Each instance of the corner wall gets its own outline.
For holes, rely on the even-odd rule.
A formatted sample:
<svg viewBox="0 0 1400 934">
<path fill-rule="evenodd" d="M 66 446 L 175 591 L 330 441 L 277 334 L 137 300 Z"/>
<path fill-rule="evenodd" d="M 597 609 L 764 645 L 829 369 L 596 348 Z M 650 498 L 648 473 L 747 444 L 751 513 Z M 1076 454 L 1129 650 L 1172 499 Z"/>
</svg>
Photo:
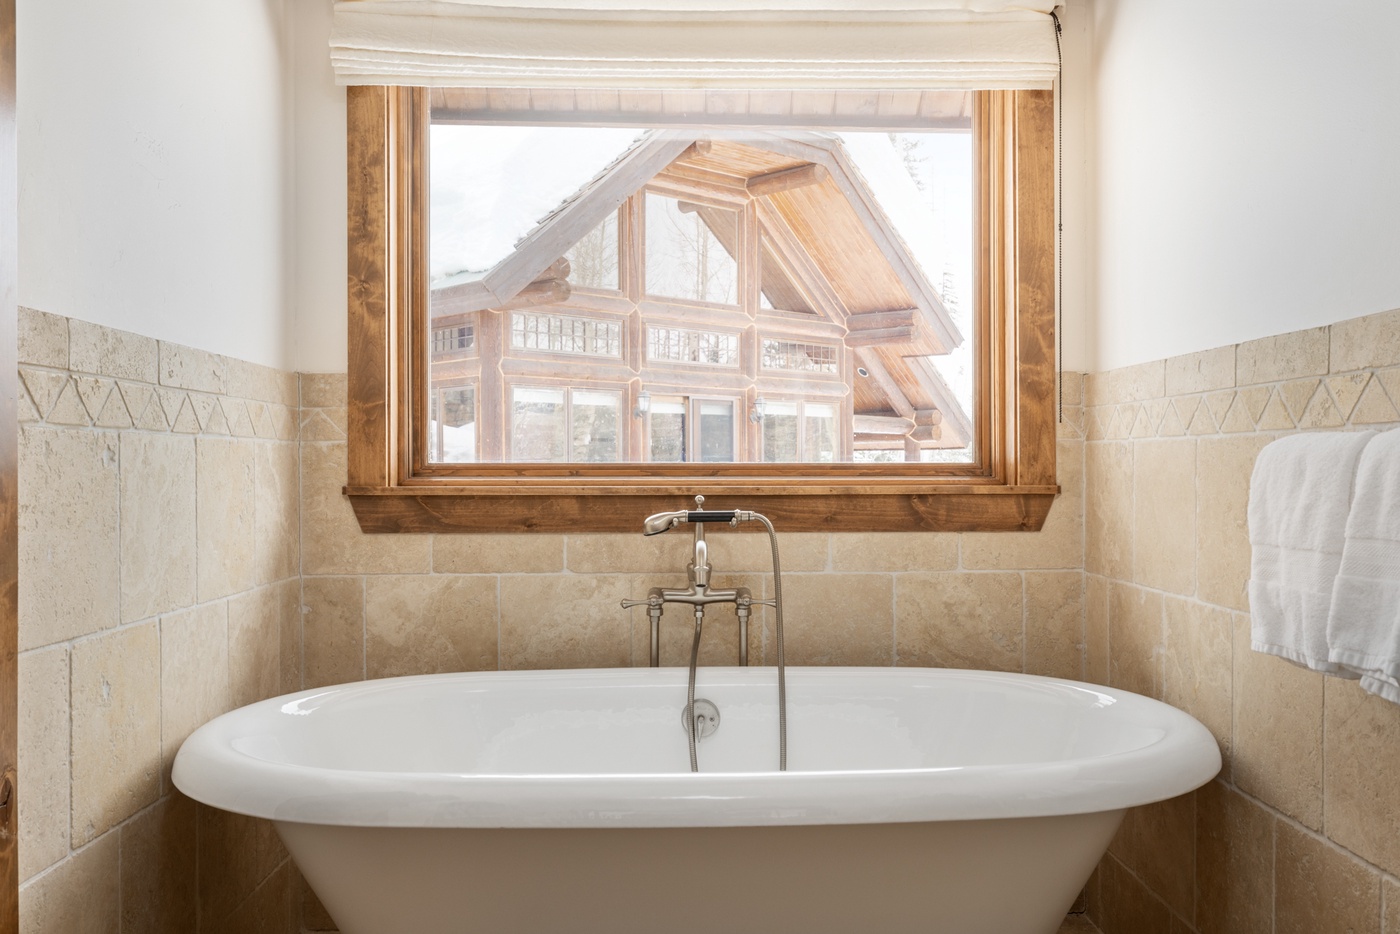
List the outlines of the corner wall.
<svg viewBox="0 0 1400 934">
<path fill-rule="evenodd" d="M 298 688 L 300 678 L 298 547 L 297 379 L 295 375 L 73 319 L 21 308 L 19 349 L 20 699 L 19 709 L 21 922 L 25 932 L 154 932 L 192 934 L 296 931 L 299 879 L 269 824 L 197 805 L 174 790 L 168 773 L 179 744 L 195 727 L 226 710 Z"/>
<path fill-rule="evenodd" d="M 1400 310 L 1092 375 L 1086 379 L 1086 571 L 1087 679 L 1150 695 L 1182 708 L 1207 724 L 1222 746 L 1225 762 L 1221 777 L 1194 794 L 1131 811 L 1090 886 L 1089 912 L 1105 933 L 1296 934 L 1331 931 L 1400 933 L 1400 783 L 1400 707 L 1362 692 L 1356 682 L 1332 679 L 1250 649 L 1247 592 L 1251 553 L 1245 524 L 1249 480 L 1257 454 L 1270 440 L 1304 430 L 1400 427 Z"/>
</svg>

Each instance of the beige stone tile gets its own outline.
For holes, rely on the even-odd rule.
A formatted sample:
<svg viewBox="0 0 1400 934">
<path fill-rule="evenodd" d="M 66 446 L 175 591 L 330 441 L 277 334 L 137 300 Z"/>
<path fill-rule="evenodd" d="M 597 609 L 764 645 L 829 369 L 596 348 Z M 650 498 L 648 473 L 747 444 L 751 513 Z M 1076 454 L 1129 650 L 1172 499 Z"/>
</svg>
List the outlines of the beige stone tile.
<svg viewBox="0 0 1400 934">
<path fill-rule="evenodd" d="M 365 579 L 366 672 L 368 678 L 461 671 L 495 670 L 498 666 L 497 601 L 497 577 L 491 576 L 418 575 L 410 576 L 378 576 Z"/>
<path fill-rule="evenodd" d="M 116 625 L 119 620 L 118 506 L 119 483 L 117 435 L 109 433 L 26 426 L 19 432 L 19 567 L 20 649 L 24 649 L 70 639 Z"/>
<path fill-rule="evenodd" d="M 607 533 L 566 535 L 567 569 L 575 573 L 595 574 L 650 573 L 683 574 L 693 552 L 691 529 L 682 527 L 660 535 L 646 536 L 641 535 L 639 521 L 637 533 Z M 712 567 L 718 570 L 725 566 L 717 564 L 713 546 L 710 554 Z M 707 536 L 707 545 L 723 533 Z"/>
<path fill-rule="evenodd" d="M 1196 541 L 1197 597 L 1206 602 L 1238 610 L 1248 609 L 1247 584 L 1250 572 L 1251 549 L 1248 537 L 1247 516 L 1249 483 L 1257 454 L 1271 439 L 1266 436 L 1201 439 L 1197 453 Z"/>
<path fill-rule="evenodd" d="M 1218 430 L 1218 424 L 1212 407 L 1205 398 L 1200 398 L 1187 425 L 1187 434 L 1191 436 L 1198 436 L 1215 434 Z"/>
<path fill-rule="evenodd" d="M 126 431 L 120 439 L 121 475 L 120 539 L 121 543 L 121 621 L 135 621 L 194 604 L 196 588 L 196 463 L 194 439 Z"/>
<path fill-rule="evenodd" d="M 1135 446 L 1133 580 L 1144 585 L 1184 595 L 1191 595 L 1195 589 L 1196 441 L 1188 439 L 1143 442 Z"/>
<path fill-rule="evenodd" d="M 1171 913 L 1167 906 L 1111 855 L 1100 864 L 1102 900 L 1100 926 L 1106 934 L 1171 934 Z"/>
<path fill-rule="evenodd" d="M 158 382 L 157 341 L 137 334 L 71 318 L 69 322 L 69 368 L 75 372 L 88 373 L 152 383 Z"/>
<path fill-rule="evenodd" d="M 117 934 L 120 930 L 120 833 L 109 833 L 73 855 L 44 875 L 35 879 L 21 891 L 21 934 Z"/>
<path fill-rule="evenodd" d="M 1314 395 L 1298 420 L 1298 427 L 1304 429 L 1338 428 L 1345 424 L 1345 418 L 1337 408 L 1326 388 L 1321 386 Z"/>
<path fill-rule="evenodd" d="M 234 398 L 299 406 L 299 379 L 296 373 L 277 369 L 230 357 L 227 361 L 226 395 Z"/>
<path fill-rule="evenodd" d="M 27 390 L 28 395 L 40 418 L 47 417 L 60 395 L 69 384 L 70 378 L 67 373 L 59 373 L 26 367 L 20 367 L 20 378 Z"/>
<path fill-rule="evenodd" d="M 1210 411 L 1212 418 L 1216 425 L 1223 425 L 1229 410 L 1233 406 L 1238 393 L 1234 391 L 1222 391 L 1208 394 L 1204 398 L 1204 404 Z"/>
<path fill-rule="evenodd" d="M 1388 394 L 1390 401 L 1400 408 L 1400 366 L 1377 371 L 1374 378 L 1379 381 Z"/>
<path fill-rule="evenodd" d="M 1109 610 L 1110 582 L 1105 578 L 1095 575 L 1085 575 L 1085 680 L 1092 683 L 1108 684 L 1110 676 Z"/>
<path fill-rule="evenodd" d="M 1351 414 L 1351 423 L 1355 425 L 1379 425 L 1400 422 L 1400 412 L 1387 396 L 1379 377 L 1370 381 L 1367 385 Z"/>
<path fill-rule="evenodd" d="M 1274 894 L 1274 817 L 1216 780 L 1197 791 L 1197 857 L 1196 861 L 1197 927 L 1202 934 L 1271 934 Z"/>
<path fill-rule="evenodd" d="M 23 794 L 19 796 L 19 878 L 22 882 L 65 857 L 69 853 L 70 811 L 70 711 L 69 654 L 65 647 L 21 654 L 18 664 L 18 768 L 23 780 Z"/>
<path fill-rule="evenodd" d="M 71 379 L 65 383 L 51 409 L 47 412 L 46 419 L 50 424 L 83 427 L 91 425 L 92 419 L 83 403 L 75 381 Z"/>
<path fill-rule="evenodd" d="M 201 920 L 225 920 L 288 858 L 271 822 L 197 804 L 197 890 Z"/>
<path fill-rule="evenodd" d="M 1116 581 L 1109 584 L 1109 685 L 1160 699 L 1163 679 L 1164 633 L 1162 594 Z"/>
<path fill-rule="evenodd" d="M 279 442 L 266 442 L 254 444 L 253 560 L 253 584 L 260 585 L 295 577 L 298 573 L 299 503 L 298 453 L 296 444 Z"/>
<path fill-rule="evenodd" d="M 21 306 L 18 309 L 18 363 L 64 369 L 68 369 L 68 334 L 69 320 L 64 317 Z"/>
<path fill-rule="evenodd" d="M 1167 407 L 1164 413 L 1162 421 L 1158 429 L 1158 436 L 1163 438 L 1184 436 L 1188 434 L 1188 422 L 1182 419 L 1178 403 L 1182 400 L 1173 400 Z"/>
<path fill-rule="evenodd" d="M 1349 419 L 1365 389 L 1371 380 L 1371 373 L 1361 372 L 1329 377 L 1325 382 L 1340 415 L 1343 419 Z"/>
<path fill-rule="evenodd" d="M 160 646 L 161 672 L 160 691 L 163 780 L 169 790 L 169 771 L 180 745 L 197 727 L 232 708 L 229 684 L 229 633 L 227 604 L 218 602 L 167 615 L 160 619 Z"/>
<path fill-rule="evenodd" d="M 1242 386 L 1261 383 L 1268 383 L 1326 374 L 1329 366 L 1329 339 L 1327 327 L 1321 327 L 1258 339 L 1238 345 L 1236 353 L 1237 385 Z"/>
<path fill-rule="evenodd" d="M 364 579 L 357 577 L 305 577 L 302 582 L 302 614 L 303 688 L 312 688 L 365 679 Z"/>
<path fill-rule="evenodd" d="M 298 437 L 302 441 L 343 441 L 347 436 L 344 409 L 302 410 Z"/>
<path fill-rule="evenodd" d="M 770 574 L 772 567 L 772 548 L 770 539 L 759 523 L 748 523 L 740 530 L 707 536 L 713 566 L 717 572 L 736 574 Z M 780 527 L 777 532 L 781 569 L 784 573 L 822 571 L 829 569 L 835 535 L 819 532 L 806 533 L 784 532 Z M 678 529 L 668 534 L 674 535 L 682 531 Z"/>
<path fill-rule="evenodd" d="M 197 594 L 201 602 L 220 598 L 249 589 L 254 581 L 255 523 L 255 444 L 249 441 L 202 437 L 197 440 Z"/>
<path fill-rule="evenodd" d="M 1025 669 L 1027 673 L 1079 680 L 1084 679 L 1085 659 L 1084 627 L 1085 621 L 1084 598 L 1084 575 L 1079 572 L 1028 572 L 1024 574 L 1026 601 L 1026 636 Z"/>
<path fill-rule="evenodd" d="M 75 644 L 72 650 L 72 844 L 83 845 L 157 799 L 160 788 L 161 751 L 160 646 L 155 622 L 113 631 Z"/>
<path fill-rule="evenodd" d="M 1335 323 L 1330 327 L 1331 372 L 1339 373 L 1371 367 L 1384 367 L 1400 365 L 1400 309 Z"/>
<path fill-rule="evenodd" d="M 126 405 L 122 393 L 114 388 L 109 394 L 101 407 L 94 415 L 94 424 L 100 428 L 124 429 L 133 427 L 134 421 Z"/>
<path fill-rule="evenodd" d="M 560 573 L 564 568 L 564 535 L 528 534 L 442 534 L 433 536 L 432 545 L 433 571 L 439 573 L 495 574 L 500 573 Z M 582 547 L 588 547 L 588 539 L 580 536 Z"/>
<path fill-rule="evenodd" d="M 1085 916 L 1081 914 L 1072 914 L 1067 916 L 1064 922 L 1058 930 L 1056 934 L 1100 934 L 1099 929 Z"/>
<path fill-rule="evenodd" d="M 1133 526 L 1134 517 L 1133 498 L 1133 448 L 1130 444 L 1107 442 L 1086 444 L 1085 477 L 1085 570 L 1113 578 L 1126 579 L 1131 575 L 1134 543 Z"/>
<path fill-rule="evenodd" d="M 280 678 L 280 693 L 289 693 L 302 689 L 302 607 L 301 602 L 302 580 L 298 578 L 281 582 L 273 586 L 280 608 L 279 658 Z"/>
<path fill-rule="evenodd" d="M 104 408 L 115 387 L 115 381 L 107 378 L 88 376 L 74 376 L 72 383 L 84 408 L 90 417 L 95 421 Z"/>
<path fill-rule="evenodd" d="M 245 438 L 251 438 L 256 435 L 249 412 L 248 403 L 240 399 L 230 399 L 226 397 L 219 400 L 219 405 L 228 426 L 228 433 L 234 437 Z"/>
<path fill-rule="evenodd" d="M 1323 808 L 1323 676 L 1271 655 L 1251 651 L 1248 616 L 1237 616 L 1234 655 L 1234 691 L 1235 725 L 1232 780 L 1241 789 L 1312 828 L 1321 828 Z"/>
<path fill-rule="evenodd" d="M 894 578 L 887 574 L 783 574 L 785 654 L 787 663 L 793 665 L 887 666 L 893 663 L 893 604 Z M 777 661 L 773 614 L 765 615 L 766 663 Z"/>
<path fill-rule="evenodd" d="M 1083 404 L 1083 386 L 1086 375 L 1078 372 L 1065 370 L 1058 373 L 1060 396 L 1066 406 L 1077 406 Z"/>
<path fill-rule="evenodd" d="M 1173 912 L 1187 918 L 1195 918 L 1195 852 L 1196 814 L 1195 793 L 1190 793 L 1172 799 L 1129 809 L 1108 850 Z"/>
<path fill-rule="evenodd" d="M 1301 422 L 1310 402 L 1321 385 L 1321 381 L 1314 378 L 1309 379 L 1305 378 L 1291 381 L 1278 388 L 1278 393 L 1281 397 L 1289 415 L 1296 422 Z"/>
<path fill-rule="evenodd" d="M 1400 782 L 1395 781 L 1400 767 L 1400 707 L 1363 691 L 1356 682 L 1327 678 L 1325 703 L 1326 707 L 1325 806 L 1327 837 L 1390 874 L 1400 872 L 1400 835 L 1394 831 L 1400 820 Z"/>
<path fill-rule="evenodd" d="M 1130 437 L 1137 439 L 1155 437 L 1169 403 L 1167 399 L 1157 399 L 1143 403 L 1140 409 L 1130 432 Z"/>
<path fill-rule="evenodd" d="M 284 604 L 282 587 L 266 586 L 231 597 L 228 601 L 228 621 L 227 644 L 229 688 L 232 708 L 241 707 L 282 693 L 283 674 L 281 661 L 282 635 L 284 626 L 283 613 L 290 609 Z"/>
<path fill-rule="evenodd" d="M 158 341 L 159 383 L 164 386 L 215 393 L 225 393 L 227 382 L 227 357 L 202 350 L 165 341 Z"/>
<path fill-rule="evenodd" d="M 1087 398 L 1087 404 L 1094 405 L 1110 403 L 1136 402 L 1161 397 L 1166 394 L 1165 385 L 1166 364 L 1164 360 L 1160 360 L 1121 368 L 1097 375 L 1105 378 L 1101 380 L 1095 379 L 1090 381 L 1091 394 Z"/>
<path fill-rule="evenodd" d="M 1282 396 L 1278 390 L 1272 391 L 1260 416 L 1257 427 L 1262 431 L 1284 431 L 1294 429 L 1295 421 L 1289 413 Z"/>
<path fill-rule="evenodd" d="M 624 575 L 505 575 L 500 578 L 500 663 L 501 669 L 623 667 L 632 663 L 631 615 L 640 611 L 621 609 L 621 600 L 634 596 L 635 579 Z"/>
<path fill-rule="evenodd" d="M 432 536 L 415 534 L 369 535 L 362 533 L 349 501 L 341 494 L 346 481 L 346 451 L 345 444 L 301 444 L 301 506 L 302 574 L 427 573 L 431 567 Z"/>
<path fill-rule="evenodd" d="M 1196 717 L 1210 730 L 1220 745 L 1227 769 L 1233 742 L 1233 618 L 1229 611 L 1175 597 L 1165 597 L 1164 602 L 1166 632 L 1163 700 Z"/>
<path fill-rule="evenodd" d="M 196 883 L 196 807 L 193 801 L 176 792 L 162 799 L 123 827 L 121 833 L 121 912 L 123 932 L 149 932 L 153 934 L 188 934 L 195 929 L 197 914 Z"/>
<path fill-rule="evenodd" d="M 249 896 L 226 917 L 210 919 L 203 929 L 204 934 L 247 934 L 251 932 L 267 932 L 271 934 L 297 934 L 300 929 L 294 910 L 293 867 L 289 862 L 279 867 Z"/>
<path fill-rule="evenodd" d="M 347 378 L 345 373 L 322 374 L 300 373 L 300 405 L 304 408 L 344 407 L 347 403 Z"/>
<path fill-rule="evenodd" d="M 959 536 L 951 533 L 903 532 L 841 532 L 830 535 L 831 569 L 838 572 L 878 572 L 956 570 L 959 563 Z M 986 545 L 973 545 L 977 561 L 994 561 L 995 557 Z M 965 548 L 969 537 L 964 535 L 962 540 Z M 780 537 L 780 548 L 785 539 Z"/>
<path fill-rule="evenodd" d="M 1383 934 L 1400 934 L 1400 884 L 1387 879 L 1383 879 L 1382 891 L 1384 908 L 1382 927 Z"/>
<path fill-rule="evenodd" d="M 1235 346 L 1232 345 L 1166 359 L 1165 364 L 1165 395 L 1171 396 L 1233 388 L 1235 384 Z"/>
<path fill-rule="evenodd" d="M 981 572 L 963 573 L 900 574 L 896 576 L 895 606 L 896 653 L 899 665 L 1019 671 L 1024 669 L 1024 613 L 1021 575 L 1016 573 Z"/>
<path fill-rule="evenodd" d="M 962 535 L 962 566 L 967 569 L 1065 569 L 1082 567 L 1084 556 L 1085 509 L 1084 504 L 1084 445 L 1073 443 L 1059 443 L 1057 453 L 1057 478 L 1062 490 L 1052 505 L 1044 526 L 1039 532 L 1006 532 L 966 533 Z M 918 570 L 925 569 L 893 566 L 888 570 Z"/>
<path fill-rule="evenodd" d="M 1337 848 L 1280 820 L 1276 827 L 1276 883 L 1275 934 L 1314 934 L 1321 931 L 1345 931 L 1349 934 L 1380 934 L 1381 891 L 1379 875 Z"/>
</svg>

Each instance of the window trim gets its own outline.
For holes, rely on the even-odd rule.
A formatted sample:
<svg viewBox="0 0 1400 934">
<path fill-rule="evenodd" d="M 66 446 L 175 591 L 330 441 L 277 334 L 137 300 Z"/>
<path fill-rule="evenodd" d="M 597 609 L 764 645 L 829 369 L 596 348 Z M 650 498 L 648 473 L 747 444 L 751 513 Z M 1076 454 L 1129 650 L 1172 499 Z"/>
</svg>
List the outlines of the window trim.
<svg viewBox="0 0 1400 934">
<path fill-rule="evenodd" d="M 366 532 L 635 531 L 640 518 L 700 493 L 714 505 L 754 509 L 769 515 L 780 529 L 798 531 L 988 531 L 1040 529 L 1058 489 L 1055 480 L 1055 189 L 1053 93 L 1048 91 L 983 91 L 976 97 L 974 127 L 995 143 L 978 147 L 977 170 L 980 311 L 973 325 L 981 352 L 977 393 L 987 402 L 974 414 L 982 455 L 979 475 L 957 475 L 946 465 L 840 464 L 817 472 L 808 465 L 736 464 L 730 469 L 676 465 L 473 465 L 459 476 L 412 461 L 411 434 L 427 430 L 412 423 L 412 400 L 424 391 L 425 369 L 411 352 L 410 333 L 426 326 L 426 263 L 416 268 L 409 258 L 427 239 L 423 162 L 422 132 L 427 124 L 426 94 L 421 88 L 348 87 L 348 462 L 346 494 Z"/>
</svg>

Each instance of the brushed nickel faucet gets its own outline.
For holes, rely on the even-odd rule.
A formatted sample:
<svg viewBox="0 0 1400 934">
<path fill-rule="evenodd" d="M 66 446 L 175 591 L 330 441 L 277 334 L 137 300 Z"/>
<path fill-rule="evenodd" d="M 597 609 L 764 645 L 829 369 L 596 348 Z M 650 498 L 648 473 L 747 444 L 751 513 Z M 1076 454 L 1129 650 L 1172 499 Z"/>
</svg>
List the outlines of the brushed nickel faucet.
<svg viewBox="0 0 1400 934">
<path fill-rule="evenodd" d="M 706 606 L 720 603 L 733 603 L 739 623 L 739 665 L 748 665 L 748 624 L 754 604 L 774 606 L 776 616 L 779 734 L 779 770 L 786 770 L 786 703 L 781 584 L 776 536 L 771 521 L 759 513 L 742 510 L 704 510 L 704 496 L 696 495 L 695 509 L 656 513 L 643 521 L 643 534 L 649 536 L 659 534 L 686 523 L 694 525 L 693 554 L 687 568 L 689 586 L 684 589 L 651 587 L 645 600 L 621 600 L 624 609 L 645 605 L 650 621 L 650 666 L 659 668 L 659 625 L 666 603 L 680 603 L 694 608 L 695 627 L 690 658 L 687 702 L 682 714 L 689 742 L 691 772 L 698 771 L 696 744 L 698 738 L 708 735 L 718 726 L 718 711 L 714 703 L 694 697 L 697 661 Z M 705 536 L 705 524 L 724 523 L 734 528 L 740 521 L 760 521 L 767 529 L 772 549 L 774 584 L 774 600 L 754 600 L 748 588 L 713 589 L 710 585 L 711 568 Z"/>
</svg>

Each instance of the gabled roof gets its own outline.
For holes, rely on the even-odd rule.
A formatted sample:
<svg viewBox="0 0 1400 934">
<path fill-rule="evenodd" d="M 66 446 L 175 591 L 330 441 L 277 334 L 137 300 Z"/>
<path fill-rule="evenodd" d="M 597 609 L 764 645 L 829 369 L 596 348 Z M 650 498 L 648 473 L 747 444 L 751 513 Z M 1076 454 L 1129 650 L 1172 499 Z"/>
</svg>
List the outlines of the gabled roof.
<svg viewBox="0 0 1400 934">
<path fill-rule="evenodd" d="M 945 411 L 943 446 L 960 446 L 970 439 L 970 424 L 933 368 L 914 364 L 914 360 L 947 353 L 964 340 L 938 293 L 836 134 L 810 131 L 745 131 L 739 136 L 692 129 L 668 129 L 649 132 L 554 209 L 516 243 L 514 251 L 475 282 L 443 283 L 433 290 L 434 313 L 460 313 L 503 306 L 544 274 L 568 251 L 632 196 L 650 184 L 703 182 L 732 188 L 751 197 L 771 250 L 814 298 L 815 310 L 846 330 L 846 343 L 889 377 L 881 386 L 857 387 L 857 414 L 888 414 L 913 419 L 916 412 Z"/>
</svg>

